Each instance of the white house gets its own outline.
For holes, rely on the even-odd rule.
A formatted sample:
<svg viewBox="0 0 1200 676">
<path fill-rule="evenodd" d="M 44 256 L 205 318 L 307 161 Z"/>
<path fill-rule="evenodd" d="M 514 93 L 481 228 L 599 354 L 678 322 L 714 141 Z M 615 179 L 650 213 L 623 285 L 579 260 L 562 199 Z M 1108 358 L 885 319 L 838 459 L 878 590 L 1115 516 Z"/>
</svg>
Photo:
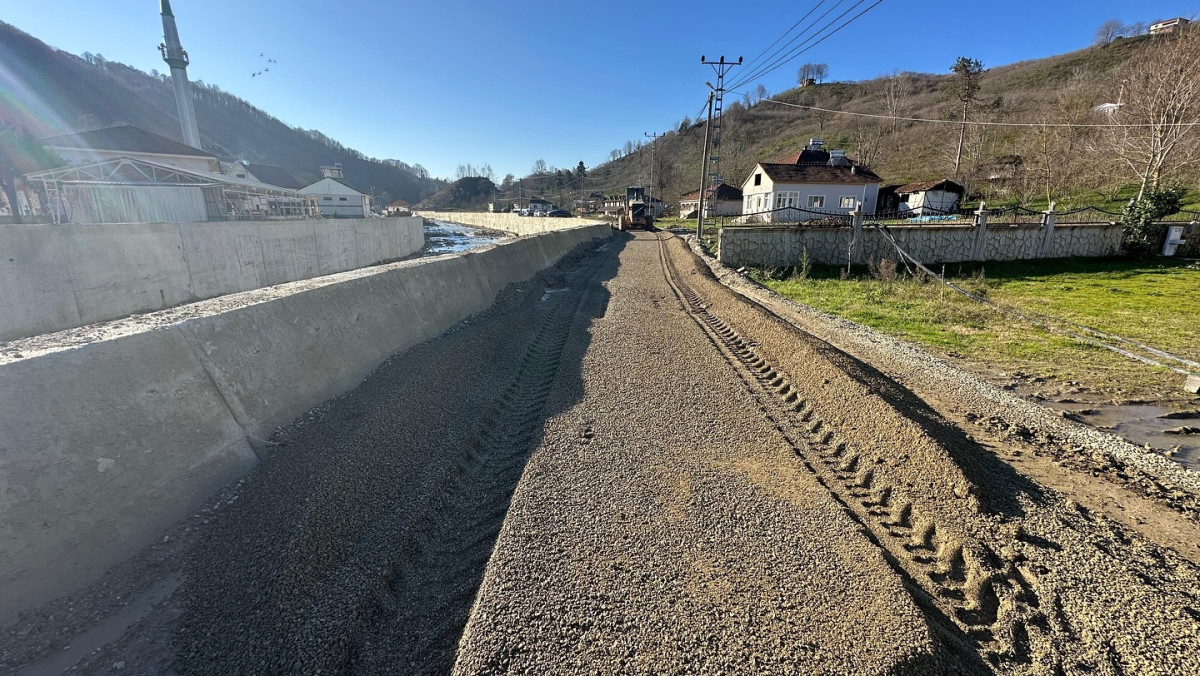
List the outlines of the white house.
<svg viewBox="0 0 1200 676">
<path fill-rule="evenodd" d="M 1190 23 L 1189 19 L 1178 17 L 1169 20 L 1161 21 L 1151 24 L 1149 31 L 1149 35 L 1158 35 L 1172 33 Z"/>
<path fill-rule="evenodd" d="M 743 194 L 741 190 L 722 182 L 716 187 L 710 187 L 705 190 L 706 198 L 706 206 L 705 217 L 734 216 L 742 216 L 743 202 Z M 700 196 L 700 190 L 696 190 L 682 196 L 679 206 L 681 217 L 690 218 L 694 217 L 699 208 Z"/>
<path fill-rule="evenodd" d="M 320 214 L 328 218 L 366 218 L 370 216 L 370 199 L 368 195 L 357 190 L 338 179 L 326 177 L 298 190 L 300 194 L 314 198 Z"/>
<path fill-rule="evenodd" d="M 868 169 L 854 164 L 838 151 L 832 151 L 830 160 L 825 163 L 760 163 L 755 166 L 743 184 L 743 215 L 746 219 L 764 222 L 798 222 L 830 216 L 847 215 L 860 206 L 865 214 L 875 214 L 881 178 Z"/>
<path fill-rule="evenodd" d="M 931 181 L 907 184 L 894 189 L 899 201 L 898 210 L 910 210 L 919 215 L 935 215 L 941 212 L 952 212 L 958 209 L 965 191 L 963 186 L 949 179 L 945 179 L 938 181 Z"/>
</svg>

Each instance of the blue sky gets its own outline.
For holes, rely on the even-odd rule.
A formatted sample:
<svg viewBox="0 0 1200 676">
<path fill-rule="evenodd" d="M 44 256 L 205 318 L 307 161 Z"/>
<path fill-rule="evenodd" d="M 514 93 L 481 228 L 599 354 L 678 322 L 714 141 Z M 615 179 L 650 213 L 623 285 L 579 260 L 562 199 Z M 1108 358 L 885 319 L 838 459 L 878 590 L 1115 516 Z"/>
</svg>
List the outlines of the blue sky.
<svg viewBox="0 0 1200 676">
<path fill-rule="evenodd" d="M 712 71 L 699 63 L 700 55 L 754 58 L 818 0 L 764 0 L 752 5 L 704 0 L 690 2 L 531 0 L 504 3 L 458 0 L 412 1 L 330 0 L 172 0 L 184 46 L 191 55 L 190 77 L 218 85 L 293 125 L 316 129 L 369 155 L 422 164 L 437 176 L 452 176 L 458 163 L 490 163 L 497 173 L 527 174 L 537 158 L 557 167 L 600 164 L 611 150 L 648 132 L 663 132 L 702 106 Z M 797 67 L 805 61 L 828 63 L 832 80 L 864 80 L 896 69 L 944 73 L 959 54 L 980 59 L 989 67 L 1087 47 L 1100 23 L 1113 18 L 1129 23 L 1192 14 L 1200 10 L 1200 0 L 1008 0 L 1004 2 L 887 0 L 828 40 L 760 80 L 771 93 L 793 86 Z M 77 54 L 88 51 L 147 70 L 167 70 L 156 51 L 162 35 L 157 0 L 0 0 L 0 18 L 56 47 Z M 271 72 L 250 78 L 272 57 Z M 823 24 L 857 1 L 846 0 Z M 836 1 L 828 0 L 815 17 Z"/>
</svg>

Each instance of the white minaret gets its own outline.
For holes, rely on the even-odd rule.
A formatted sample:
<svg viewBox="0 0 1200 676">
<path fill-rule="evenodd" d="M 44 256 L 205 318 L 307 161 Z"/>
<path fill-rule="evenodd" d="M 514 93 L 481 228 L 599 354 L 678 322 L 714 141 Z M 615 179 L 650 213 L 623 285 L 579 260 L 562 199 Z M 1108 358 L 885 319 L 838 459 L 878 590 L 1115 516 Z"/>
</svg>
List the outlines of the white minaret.
<svg viewBox="0 0 1200 676">
<path fill-rule="evenodd" d="M 184 143 L 201 150 L 200 136 L 190 87 L 186 72 L 189 61 L 188 55 L 181 45 L 174 17 L 169 0 L 161 0 L 161 11 L 164 33 L 164 42 L 159 48 L 164 60 L 170 67 Z"/>
</svg>

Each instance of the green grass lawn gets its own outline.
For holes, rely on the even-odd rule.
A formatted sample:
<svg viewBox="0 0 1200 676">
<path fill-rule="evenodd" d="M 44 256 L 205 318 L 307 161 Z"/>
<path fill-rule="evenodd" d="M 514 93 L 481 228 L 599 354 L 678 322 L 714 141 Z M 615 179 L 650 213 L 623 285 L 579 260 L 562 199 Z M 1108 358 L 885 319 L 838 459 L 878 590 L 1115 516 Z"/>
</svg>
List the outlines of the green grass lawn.
<svg viewBox="0 0 1200 676">
<path fill-rule="evenodd" d="M 920 281 L 902 274 L 893 282 L 865 273 L 842 280 L 838 268 L 816 268 L 803 280 L 790 271 L 755 272 L 756 279 L 787 297 L 927 347 L 994 370 L 1017 371 L 1079 382 L 1098 392 L 1126 398 L 1181 398 L 1182 376 L 1160 369 L 1149 367 L 1112 352 L 1020 320 L 957 293 L 934 281 Z M 1142 262 L 1122 260 L 1073 259 L 1068 260 L 949 265 L 945 274 L 954 283 L 1004 306 L 1065 320 L 1132 339 L 1194 361 L 1200 361 L 1200 264 L 1169 260 Z"/>
</svg>

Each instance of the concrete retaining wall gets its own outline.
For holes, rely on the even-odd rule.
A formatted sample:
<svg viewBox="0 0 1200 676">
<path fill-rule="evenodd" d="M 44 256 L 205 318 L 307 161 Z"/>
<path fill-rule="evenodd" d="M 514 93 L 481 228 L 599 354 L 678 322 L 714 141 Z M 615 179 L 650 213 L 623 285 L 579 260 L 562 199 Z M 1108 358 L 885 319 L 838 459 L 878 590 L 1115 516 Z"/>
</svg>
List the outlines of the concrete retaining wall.
<svg viewBox="0 0 1200 676">
<path fill-rule="evenodd" d="M 258 462 L 252 445 L 321 402 L 355 386 L 389 355 L 435 336 L 470 315 L 488 308 L 507 284 L 529 278 L 581 244 L 612 236 L 609 226 L 600 224 L 519 238 L 467 253 L 396 263 L 209 300 L 187 307 L 197 316 L 173 323 L 154 314 L 96 326 L 96 334 L 113 336 L 80 346 L 48 349 L 37 345 L 53 335 L 10 344 L 28 355 L 0 354 L 0 625 L 10 622 L 21 608 L 62 595 L 95 579 L 111 566 L 161 537 L 162 531 L 200 505 L 221 486 L 245 474 Z"/>
<path fill-rule="evenodd" d="M 843 265 L 848 261 L 852 236 L 851 228 L 809 228 L 793 226 L 747 227 L 722 228 L 719 238 L 719 259 L 727 266 L 787 267 L 799 265 L 806 249 L 810 261 L 817 264 Z M 1044 243 L 1045 228 L 1039 224 L 1005 225 L 989 224 L 980 260 L 1013 260 L 1017 259 L 1108 256 L 1119 253 L 1122 239 L 1122 226 L 1109 224 L 1093 225 L 1058 225 L 1053 229 L 1048 246 Z M 972 261 L 978 230 L 974 225 L 947 225 L 943 226 L 887 226 L 899 245 L 916 259 L 926 263 Z M 867 223 L 863 230 L 862 261 L 898 257 L 894 247 L 874 228 Z"/>
<path fill-rule="evenodd" d="M 44 225 L 0 227 L 0 341 L 46 333 L 246 290 L 355 269 L 412 255 L 425 244 L 421 218 L 322 220 L 164 224 Z"/>
<path fill-rule="evenodd" d="M 596 225 L 605 222 L 593 219 L 571 218 L 525 217 L 510 213 L 470 212 L 449 212 L 421 211 L 414 213 L 425 218 L 496 230 L 518 235 L 528 235 L 589 225 Z"/>
</svg>

